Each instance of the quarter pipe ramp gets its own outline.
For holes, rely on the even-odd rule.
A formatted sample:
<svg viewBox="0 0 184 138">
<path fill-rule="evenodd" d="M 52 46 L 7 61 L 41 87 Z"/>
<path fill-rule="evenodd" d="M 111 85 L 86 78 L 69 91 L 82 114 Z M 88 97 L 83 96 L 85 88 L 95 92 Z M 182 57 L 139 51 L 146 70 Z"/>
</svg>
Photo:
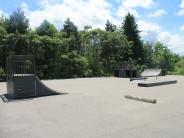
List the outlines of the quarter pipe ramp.
<svg viewBox="0 0 184 138">
<path fill-rule="evenodd" d="M 35 76 L 35 80 L 36 90 L 36 96 L 44 96 L 55 95 L 59 94 L 59 92 L 55 92 L 57 91 L 51 89 L 48 87 L 43 83 L 41 81 L 37 76 Z"/>
</svg>

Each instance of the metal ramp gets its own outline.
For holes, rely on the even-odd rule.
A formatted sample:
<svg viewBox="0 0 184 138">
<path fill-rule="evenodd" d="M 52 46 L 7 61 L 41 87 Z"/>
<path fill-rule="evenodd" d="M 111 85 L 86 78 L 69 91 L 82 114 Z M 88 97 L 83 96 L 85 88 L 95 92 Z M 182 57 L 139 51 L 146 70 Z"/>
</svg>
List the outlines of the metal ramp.
<svg viewBox="0 0 184 138">
<path fill-rule="evenodd" d="M 160 69 L 145 69 L 141 74 L 142 77 L 156 77 L 156 80 L 157 78 L 161 73 L 162 70 Z"/>
<path fill-rule="evenodd" d="M 157 77 L 161 75 L 162 71 L 161 69 L 146 69 L 141 73 L 140 77 L 141 76 L 140 78 L 130 78 L 130 81 L 137 83 L 138 86 L 141 87 L 151 87 L 165 85 L 173 84 L 177 83 L 177 80 L 157 80 Z M 156 77 L 156 80 L 147 80 L 146 81 L 147 77 Z"/>
<path fill-rule="evenodd" d="M 36 96 L 43 96 L 56 95 L 60 93 L 58 92 L 57 92 L 51 89 L 41 82 L 39 78 L 36 76 L 35 77 L 36 91 Z"/>
<path fill-rule="evenodd" d="M 146 80 L 148 76 L 149 77 L 155 77 L 157 81 L 157 77 L 161 75 L 162 71 L 161 69 L 155 69 L 157 68 L 153 69 L 145 69 L 140 75 L 140 77 L 134 78 L 130 78 L 130 81 L 139 80 Z"/>
<path fill-rule="evenodd" d="M 7 58 L 7 92 L 8 96 L 14 99 L 21 98 L 25 98 L 43 96 L 47 96 L 51 95 L 62 94 L 51 89 L 44 85 L 36 75 L 35 70 L 35 56 L 31 55 L 12 55 Z"/>
</svg>

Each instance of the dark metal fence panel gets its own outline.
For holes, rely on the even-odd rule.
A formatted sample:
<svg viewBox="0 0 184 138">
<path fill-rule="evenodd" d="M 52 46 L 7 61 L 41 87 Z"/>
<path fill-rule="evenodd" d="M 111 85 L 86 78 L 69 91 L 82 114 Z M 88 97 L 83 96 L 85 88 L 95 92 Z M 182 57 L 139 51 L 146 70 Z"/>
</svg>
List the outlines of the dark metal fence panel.
<svg viewBox="0 0 184 138">
<path fill-rule="evenodd" d="M 34 96 L 35 92 L 35 86 L 34 80 L 36 79 L 32 79 L 35 77 L 35 56 L 31 55 L 10 55 L 7 59 L 6 63 L 7 81 L 7 89 L 9 94 L 13 97 L 19 97 L 23 95 L 27 96 L 33 94 Z M 31 77 L 25 78 L 27 76 L 32 76 Z M 29 89 L 31 91 L 28 93 Z M 31 82 L 33 83 L 30 83 Z"/>
</svg>

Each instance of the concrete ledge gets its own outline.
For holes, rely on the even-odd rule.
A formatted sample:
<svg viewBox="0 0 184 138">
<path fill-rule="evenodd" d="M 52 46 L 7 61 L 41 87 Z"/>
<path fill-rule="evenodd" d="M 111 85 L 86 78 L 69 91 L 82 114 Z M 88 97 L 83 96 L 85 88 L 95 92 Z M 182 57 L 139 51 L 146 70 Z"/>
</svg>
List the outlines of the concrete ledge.
<svg viewBox="0 0 184 138">
<path fill-rule="evenodd" d="M 138 86 L 143 87 L 150 87 L 164 85 L 173 84 L 177 83 L 177 80 L 172 80 L 170 81 L 150 81 L 140 82 L 139 81 Z"/>
<path fill-rule="evenodd" d="M 149 103 L 156 104 L 157 100 L 156 102 L 156 99 L 151 99 L 143 98 L 135 97 L 127 95 L 126 94 L 125 98 L 134 100 L 139 101 L 141 101 Z"/>
<path fill-rule="evenodd" d="M 146 80 L 148 78 L 146 77 L 139 77 L 137 78 L 130 78 L 130 81 L 139 80 Z"/>
</svg>

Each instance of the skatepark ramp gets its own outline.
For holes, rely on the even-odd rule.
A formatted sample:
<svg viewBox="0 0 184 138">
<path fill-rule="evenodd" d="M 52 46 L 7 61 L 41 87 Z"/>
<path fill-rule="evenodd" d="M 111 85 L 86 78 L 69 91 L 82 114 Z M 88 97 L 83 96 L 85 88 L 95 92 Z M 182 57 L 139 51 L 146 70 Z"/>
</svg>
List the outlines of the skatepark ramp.
<svg viewBox="0 0 184 138">
<path fill-rule="evenodd" d="M 161 69 L 145 69 L 141 74 L 139 78 L 130 78 L 130 81 L 137 81 L 135 82 L 139 85 L 137 86 L 144 87 L 151 87 L 164 85 L 175 84 L 177 83 L 177 80 L 157 80 L 157 77 L 161 75 L 162 71 Z M 156 77 L 156 80 L 147 80 L 146 81 L 147 77 Z"/>
<path fill-rule="evenodd" d="M 161 75 L 162 71 L 161 69 L 155 69 L 157 68 L 153 69 L 155 68 L 151 69 L 145 69 L 140 75 L 140 77 L 136 78 L 130 78 L 130 81 L 137 80 L 146 80 L 148 76 L 149 77 L 155 77 L 157 80 L 157 77 Z"/>
<path fill-rule="evenodd" d="M 156 78 L 160 75 L 162 70 L 160 69 L 145 69 L 141 74 L 142 77 L 156 77 Z"/>
<path fill-rule="evenodd" d="M 56 95 L 60 93 L 58 92 L 57 92 L 49 88 L 44 84 L 43 84 L 37 76 L 35 76 L 35 79 L 36 83 L 35 81 L 36 87 L 36 96 L 43 96 Z"/>
<path fill-rule="evenodd" d="M 7 90 L 8 96 L 15 99 L 18 98 L 25 98 L 42 96 L 46 96 L 60 94 L 60 93 L 53 90 L 44 85 L 36 75 L 35 70 L 35 57 L 31 55 L 12 55 L 7 58 L 7 81 Z"/>
</svg>

